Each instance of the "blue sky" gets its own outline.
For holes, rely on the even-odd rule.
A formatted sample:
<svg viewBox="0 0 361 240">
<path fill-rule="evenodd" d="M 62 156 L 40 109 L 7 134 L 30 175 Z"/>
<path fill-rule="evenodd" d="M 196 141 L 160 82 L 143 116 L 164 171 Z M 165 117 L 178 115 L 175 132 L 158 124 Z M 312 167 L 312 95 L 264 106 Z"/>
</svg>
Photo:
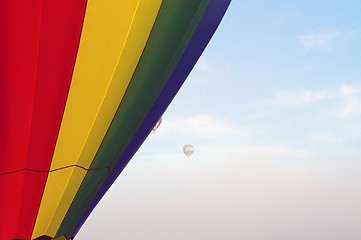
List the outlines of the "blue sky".
<svg viewBox="0 0 361 240">
<path fill-rule="evenodd" d="M 88 220 L 79 233 L 76 239 L 119 239 L 137 239 L 177 240 L 184 239 L 305 240 L 355 240 L 361 239 L 361 80 L 361 2 L 349 0 L 339 1 L 239 1 L 233 0 L 219 28 L 189 77 L 164 115 L 162 123 L 155 134 L 151 134 Z M 189 161 L 182 151 L 182 146 L 190 143 L 196 149 Z"/>
</svg>

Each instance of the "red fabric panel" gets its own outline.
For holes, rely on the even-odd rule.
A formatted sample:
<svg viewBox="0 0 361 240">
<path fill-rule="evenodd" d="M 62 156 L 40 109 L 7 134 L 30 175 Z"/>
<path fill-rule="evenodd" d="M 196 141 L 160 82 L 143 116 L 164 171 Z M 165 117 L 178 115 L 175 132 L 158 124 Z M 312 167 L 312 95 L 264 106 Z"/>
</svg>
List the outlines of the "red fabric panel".
<svg viewBox="0 0 361 240">
<path fill-rule="evenodd" d="M 19 169 L 25 167 L 31 119 L 37 62 L 38 47 L 41 10 L 41 0 L 28 1 L 24 0 L 20 1 L 14 1 L 0 0 L 0 78 L 1 84 L 0 89 L 1 105 L 0 130 L 1 134 L 0 143 L 0 173 Z"/>
<path fill-rule="evenodd" d="M 36 216 L 40 199 L 42 194 L 43 188 L 30 188 L 25 186 L 36 186 L 44 184 L 48 173 L 44 173 L 24 171 L 14 173 L 0 176 L 0 187 L 1 193 L 0 204 L 1 208 L 0 229 L 0 239 L 11 239 L 15 238 L 26 239 L 30 239 Z"/>
<path fill-rule="evenodd" d="M 71 79 L 77 51 L 81 32 L 85 8 L 86 0 L 61 0 L 63 1 L 44 0 L 43 4 L 39 48 L 37 76 L 35 89 L 34 104 L 32 114 L 32 119 L 27 160 L 27 168 L 42 170 L 47 171 L 49 168 L 64 108 Z"/>
<path fill-rule="evenodd" d="M 47 175 L 50 164 L 68 92 L 80 37 L 86 4 L 86 0 L 65 0 L 61 1 L 43 0 L 0 0 L 0 127 L 0 232 L 0 239 L 24 238 L 29 240 L 40 202 Z M 39 172 L 22 170 L 14 173 L 4 174 L 22 169 L 31 169 Z"/>
</svg>

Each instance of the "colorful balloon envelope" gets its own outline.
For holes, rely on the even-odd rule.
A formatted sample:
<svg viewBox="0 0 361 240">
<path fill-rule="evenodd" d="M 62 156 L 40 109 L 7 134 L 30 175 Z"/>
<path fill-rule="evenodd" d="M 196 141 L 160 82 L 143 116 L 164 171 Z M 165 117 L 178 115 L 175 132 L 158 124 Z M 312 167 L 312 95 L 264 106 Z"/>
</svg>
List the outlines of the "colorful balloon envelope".
<svg viewBox="0 0 361 240">
<path fill-rule="evenodd" d="M 189 158 L 191 158 L 189 157 L 193 154 L 194 150 L 194 147 L 191 145 L 186 145 L 183 147 L 183 151 L 185 155 Z"/>
<path fill-rule="evenodd" d="M 153 128 L 153 133 L 155 133 L 155 132 L 158 128 L 160 125 L 162 121 L 162 119 L 161 117 Z"/>
<path fill-rule="evenodd" d="M 156 124 L 185 80 L 208 43 L 220 22 L 231 0 L 65 0 L 61 1 L 39 0 L 0 0 L 0 96 L 1 100 L 0 187 L 0 239 L 72 239 L 94 208 L 124 168 Z"/>
</svg>

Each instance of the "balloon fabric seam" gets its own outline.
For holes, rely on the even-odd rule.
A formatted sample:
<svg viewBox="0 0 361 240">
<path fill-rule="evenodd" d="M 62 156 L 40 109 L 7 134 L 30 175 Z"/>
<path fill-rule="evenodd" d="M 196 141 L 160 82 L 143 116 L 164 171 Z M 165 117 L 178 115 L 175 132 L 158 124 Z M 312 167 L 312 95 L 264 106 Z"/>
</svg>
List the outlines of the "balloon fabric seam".
<svg viewBox="0 0 361 240">
<path fill-rule="evenodd" d="M 97 171 L 107 169 L 109 174 L 116 174 L 120 173 L 120 171 L 112 172 L 109 167 L 96 168 L 94 169 L 89 168 L 89 169 L 82 166 L 76 165 L 71 165 L 67 166 L 51 170 L 40 170 L 25 168 L 8 172 L 2 173 L 0 173 L 0 176 L 5 175 L 13 174 L 16 173 L 24 171 L 28 171 L 42 173 L 47 173 L 54 172 L 65 169 L 73 167 L 77 167 L 83 169 L 87 171 Z"/>
</svg>

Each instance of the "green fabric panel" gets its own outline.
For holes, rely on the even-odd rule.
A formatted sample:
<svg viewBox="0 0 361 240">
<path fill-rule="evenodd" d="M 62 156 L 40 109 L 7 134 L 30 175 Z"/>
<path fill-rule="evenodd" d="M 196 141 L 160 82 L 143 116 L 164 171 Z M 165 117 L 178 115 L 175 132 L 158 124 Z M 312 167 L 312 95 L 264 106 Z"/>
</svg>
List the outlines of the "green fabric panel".
<svg viewBox="0 0 361 240">
<path fill-rule="evenodd" d="M 209 1 L 207 0 L 170 0 L 163 3 L 158 17 L 145 49 L 124 97 L 118 109 L 110 127 L 96 156 L 90 168 L 99 168 L 108 166 L 112 169 L 147 114 L 169 78 L 172 72 L 183 53 L 195 30 Z"/>
<path fill-rule="evenodd" d="M 136 69 L 125 95 L 118 109 L 109 129 L 95 158 L 90 169 L 96 169 L 106 167 L 112 169 L 135 133 L 163 88 L 184 51 L 194 32 L 207 6 L 209 0 L 165 0 L 161 7 L 156 21 L 141 58 Z M 86 176 L 63 222 L 58 231 L 57 236 L 63 235 L 68 236 L 72 231 L 101 186 L 104 182 L 105 178 L 95 176 L 97 171 L 89 171 Z"/>
</svg>

